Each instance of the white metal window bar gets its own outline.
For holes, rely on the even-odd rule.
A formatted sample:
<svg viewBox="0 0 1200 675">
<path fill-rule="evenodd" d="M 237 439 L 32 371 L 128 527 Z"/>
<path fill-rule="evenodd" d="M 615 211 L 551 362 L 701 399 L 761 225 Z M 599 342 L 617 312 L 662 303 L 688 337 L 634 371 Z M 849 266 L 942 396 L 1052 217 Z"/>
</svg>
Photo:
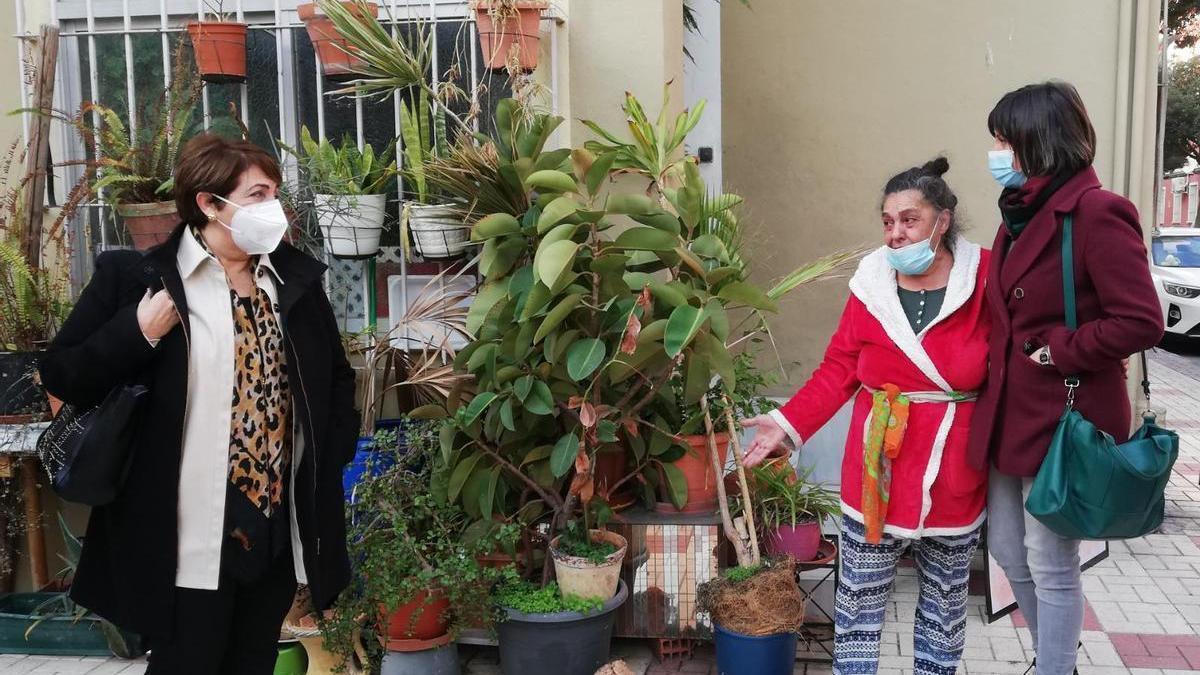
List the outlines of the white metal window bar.
<svg viewBox="0 0 1200 675">
<path fill-rule="evenodd" d="M 172 34 L 184 32 L 184 26 L 193 16 L 204 19 L 205 0 L 50 0 L 50 20 L 59 26 L 61 39 L 55 97 L 58 110 L 75 111 L 84 100 L 80 47 L 86 48 L 88 99 L 98 102 L 112 101 L 110 93 L 102 89 L 99 74 L 97 37 L 121 35 L 124 53 L 128 123 L 132 129 L 138 128 L 134 36 L 141 34 L 159 34 L 164 87 L 171 86 Z M 278 126 L 272 134 L 293 147 L 298 142 L 300 121 L 296 106 L 302 73 L 296 72 L 297 53 L 294 32 L 305 27 L 297 18 L 296 6 L 302 0 L 237 0 L 233 9 L 238 21 L 247 23 L 250 30 L 270 30 L 275 38 L 276 98 L 278 105 Z M 389 24 L 393 35 L 403 26 L 419 21 L 431 26 L 431 85 L 439 86 L 438 24 L 452 22 L 467 23 L 472 106 L 479 105 L 478 86 L 481 82 L 476 29 L 468 3 L 461 0 L 375 0 L 391 12 L 381 12 L 380 20 Z M 73 281 L 77 286 L 90 270 L 92 252 L 109 248 L 104 205 L 102 200 L 84 207 L 70 225 Z M 549 87 L 551 112 L 558 112 L 558 30 L 563 16 L 552 6 L 543 16 L 543 25 L 550 36 Z M 45 0 L 15 0 L 22 105 L 27 108 L 30 94 L 25 71 L 25 42 L 37 36 L 26 24 L 26 3 L 39 3 Z M 59 160 L 84 158 L 87 153 L 70 127 L 59 124 L 60 132 L 52 144 L 52 155 Z M 314 50 L 317 130 L 320 138 L 326 137 L 326 99 L 318 54 Z M 365 142 L 363 101 L 354 101 L 354 134 L 360 149 Z M 240 118 L 249 126 L 251 110 L 247 84 L 240 85 Z M 74 184 L 83 169 L 70 167 L 57 173 L 62 186 Z M 203 126 L 209 128 L 212 118 L 207 84 L 202 88 Z M 393 125 L 396 138 L 400 139 L 400 91 L 393 96 Z M 99 242 L 91 241 L 89 210 L 98 224 Z M 288 178 L 296 178 L 294 162 L 285 162 L 283 168 Z M 28 140 L 30 114 L 23 114 L 23 135 Z M 400 255 L 401 276 L 408 276 L 404 255 Z M 398 181 L 397 202 L 403 198 L 403 185 Z M 99 126 L 99 113 L 92 111 L 92 124 Z M 403 303 L 407 306 L 407 284 L 403 284 Z M 397 148 L 397 163 L 404 161 L 402 152 Z M 90 149 L 94 157 L 98 152 L 98 146 Z"/>
</svg>

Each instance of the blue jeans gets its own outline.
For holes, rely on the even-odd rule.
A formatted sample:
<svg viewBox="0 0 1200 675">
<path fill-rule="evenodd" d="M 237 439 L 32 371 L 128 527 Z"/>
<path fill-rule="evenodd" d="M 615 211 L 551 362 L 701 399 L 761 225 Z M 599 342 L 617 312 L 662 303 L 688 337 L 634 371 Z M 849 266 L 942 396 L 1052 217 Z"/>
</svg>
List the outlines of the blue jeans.
<svg viewBox="0 0 1200 675">
<path fill-rule="evenodd" d="M 1075 668 L 1078 642 L 1083 625 L 1084 599 L 1080 575 L 1079 540 L 1066 539 L 1054 533 L 1025 511 L 1024 503 L 1033 480 L 1000 474 L 993 467 L 989 476 L 987 541 L 989 551 L 1005 572 L 1030 630 L 1037 659 L 1037 675 L 1070 675 Z"/>
</svg>

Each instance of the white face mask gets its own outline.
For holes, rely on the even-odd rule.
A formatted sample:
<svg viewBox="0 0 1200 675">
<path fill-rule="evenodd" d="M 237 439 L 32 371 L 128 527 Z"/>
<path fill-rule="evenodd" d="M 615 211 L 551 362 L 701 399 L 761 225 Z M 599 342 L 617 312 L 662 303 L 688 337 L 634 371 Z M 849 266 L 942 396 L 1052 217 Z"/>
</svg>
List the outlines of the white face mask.
<svg viewBox="0 0 1200 675">
<path fill-rule="evenodd" d="M 213 196 L 237 208 L 229 224 L 217 219 L 221 224 L 231 231 L 233 242 L 248 255 L 261 255 L 271 253 L 278 247 L 289 225 L 286 214 L 279 200 L 277 199 L 246 205 L 239 205 L 215 194 Z"/>
</svg>

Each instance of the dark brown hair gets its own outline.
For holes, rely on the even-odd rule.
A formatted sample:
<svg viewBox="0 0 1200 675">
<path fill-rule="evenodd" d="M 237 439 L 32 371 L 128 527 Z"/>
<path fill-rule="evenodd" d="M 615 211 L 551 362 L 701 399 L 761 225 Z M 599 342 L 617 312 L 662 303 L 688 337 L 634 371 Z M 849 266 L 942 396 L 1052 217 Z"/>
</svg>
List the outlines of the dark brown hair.
<svg viewBox="0 0 1200 675">
<path fill-rule="evenodd" d="M 180 217 L 184 222 L 201 227 L 207 225 L 207 217 L 196 203 L 196 193 L 207 192 L 226 198 L 236 187 L 243 172 L 255 165 L 278 184 L 282 181 L 277 160 L 260 147 L 248 141 L 225 138 L 211 133 L 203 133 L 189 140 L 180 151 L 174 175 L 174 192 L 177 209 Z"/>
<path fill-rule="evenodd" d="M 943 236 L 943 240 L 948 247 L 953 247 L 960 233 L 961 228 L 956 212 L 958 199 L 942 176 L 948 172 L 950 167 L 948 159 L 942 155 L 918 167 L 914 166 L 893 176 L 885 185 L 881 202 L 892 194 L 909 190 L 916 190 L 920 192 L 924 200 L 933 206 L 938 213 L 946 209 L 951 215 L 951 220 Z"/>
<path fill-rule="evenodd" d="M 1096 134 L 1081 97 L 1075 87 L 1065 81 L 1052 81 L 1027 85 L 1004 95 L 989 114 L 988 127 L 990 134 L 1007 142 L 1011 147 L 1024 173 L 1029 176 L 1039 176 L 1075 173 L 1091 165 L 1095 157 Z"/>
</svg>

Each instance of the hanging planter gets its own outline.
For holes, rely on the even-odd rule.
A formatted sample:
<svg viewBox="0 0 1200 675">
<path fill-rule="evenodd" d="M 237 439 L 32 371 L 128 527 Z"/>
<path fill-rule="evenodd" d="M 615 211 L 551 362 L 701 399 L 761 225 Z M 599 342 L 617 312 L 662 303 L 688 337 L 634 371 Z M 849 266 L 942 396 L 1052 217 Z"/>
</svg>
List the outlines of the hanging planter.
<svg viewBox="0 0 1200 675">
<path fill-rule="evenodd" d="M 540 48 L 540 24 L 541 14 L 548 6 L 546 2 L 535 0 L 475 0 L 472 5 L 476 15 L 476 21 L 482 53 L 488 68 L 497 70 L 504 69 L 514 48 L 518 51 L 518 60 L 521 69 L 526 72 L 534 71 L 538 65 Z"/>
<path fill-rule="evenodd" d="M 373 257 L 378 253 L 385 215 L 386 194 L 345 195 L 315 194 L 313 200 L 326 250 L 336 258 L 347 259 L 365 259 Z"/>
<path fill-rule="evenodd" d="M 298 16 L 305 24 L 308 35 L 320 60 L 323 75 L 333 81 L 346 81 L 355 79 L 357 75 L 355 71 L 363 64 L 362 60 L 347 51 L 347 41 L 335 28 L 329 17 L 319 10 L 317 3 L 305 3 L 297 6 Z M 341 2 L 346 9 L 356 14 L 360 14 L 363 6 L 356 2 Z M 378 17 L 378 4 L 367 2 L 365 6 L 371 17 Z"/>
<path fill-rule="evenodd" d="M 469 245 L 469 229 L 464 223 L 459 208 L 449 205 L 428 205 L 410 204 L 405 206 L 407 229 L 411 234 L 415 252 L 426 260 L 437 260 L 452 259 L 461 256 Z"/>
<path fill-rule="evenodd" d="M 163 201 L 161 202 L 117 204 L 116 210 L 130 236 L 134 248 L 140 251 L 145 251 L 166 241 L 179 222 L 175 201 Z"/>
<path fill-rule="evenodd" d="M 228 22 L 191 21 L 186 27 L 192 41 L 195 60 L 201 77 L 204 81 L 214 83 L 240 83 L 246 81 L 246 47 L 247 25 L 243 23 Z"/>
</svg>

